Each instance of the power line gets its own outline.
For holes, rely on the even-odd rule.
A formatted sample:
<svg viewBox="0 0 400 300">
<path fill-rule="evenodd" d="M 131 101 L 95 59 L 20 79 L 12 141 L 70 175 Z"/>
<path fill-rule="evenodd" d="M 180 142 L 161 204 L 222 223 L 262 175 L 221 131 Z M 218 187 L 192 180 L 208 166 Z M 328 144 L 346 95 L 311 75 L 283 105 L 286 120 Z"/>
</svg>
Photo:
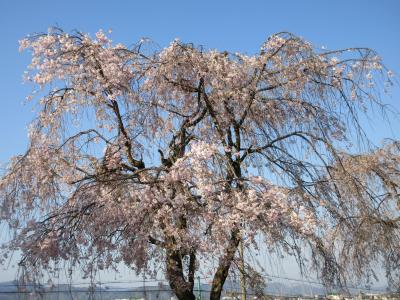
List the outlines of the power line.
<svg viewBox="0 0 400 300">
<path fill-rule="evenodd" d="M 265 272 L 262 276 L 265 278 L 269 278 L 269 277 L 273 278 L 284 279 L 289 281 L 293 281 L 297 282 L 306 283 L 315 284 L 323 286 L 325 285 L 321 282 L 309 280 L 292 278 L 273 275 L 266 273 Z M 345 288 L 352 289 L 363 290 L 364 288 L 351 285 L 346 285 Z M 366 290 L 378 292 L 382 292 L 381 290 L 369 288 Z"/>
<path fill-rule="evenodd" d="M 71 287 L 84 285 L 93 286 L 93 285 L 100 286 L 106 286 L 101 290 L 94 292 L 121 292 L 140 291 L 138 290 L 115 290 L 107 288 L 107 285 L 116 284 L 142 283 L 169 283 L 166 279 L 143 279 L 141 280 L 129 280 L 111 281 L 83 282 L 79 282 L 57 283 L 58 286 L 62 286 L 62 285 Z M 266 273 L 260 275 L 265 278 L 272 278 L 304 283 L 313 284 L 324 286 L 324 284 L 318 281 L 302 279 L 290 277 L 279 276 Z M 15 284 L 0 284 L 0 286 L 5 287 L 14 287 L 23 286 L 45 288 L 50 286 L 50 284 L 38 284 L 36 285 L 32 283 L 24 285 L 19 285 L 17 281 Z M 368 288 L 368 289 L 361 287 L 353 286 L 349 285 L 344 287 L 350 289 L 362 290 L 366 290 L 376 292 L 384 292 L 381 290 Z M 20 291 L 0 291 L 0 293 L 20 293 Z M 214 278 L 211 276 L 204 277 L 200 277 L 200 279 L 205 280 Z M 89 292 L 87 291 L 81 291 L 71 291 L 74 292 Z M 27 291 L 27 293 L 31 293 L 33 291 Z M 159 291 L 165 291 L 163 290 L 156 290 Z M 61 291 L 66 292 L 67 290 Z"/>
</svg>

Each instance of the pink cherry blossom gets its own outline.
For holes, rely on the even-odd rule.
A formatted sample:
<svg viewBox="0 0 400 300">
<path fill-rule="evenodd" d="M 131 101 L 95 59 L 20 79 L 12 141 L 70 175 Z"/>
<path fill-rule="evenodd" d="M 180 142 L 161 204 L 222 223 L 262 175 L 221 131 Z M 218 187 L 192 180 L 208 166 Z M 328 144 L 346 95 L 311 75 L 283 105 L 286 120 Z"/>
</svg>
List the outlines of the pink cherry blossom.
<svg viewBox="0 0 400 300">
<path fill-rule="evenodd" d="M 389 74 L 371 49 L 317 50 L 307 41 L 288 33 L 275 34 L 262 45 L 260 53 L 252 55 L 205 50 L 176 40 L 160 51 L 150 51 L 146 39 L 129 48 L 121 44 L 113 45 L 105 32 L 99 30 L 94 39 L 83 33 L 68 34 L 59 30 L 50 30 L 48 34 L 37 35 L 21 40 L 19 49 L 32 51 L 32 59 L 26 78 L 38 87 L 31 101 L 37 101 L 39 111 L 29 130 L 29 148 L 25 154 L 12 158 L 0 182 L 1 219 L 9 225 L 14 237 L 3 249 L 5 253 L 19 249 L 22 254 L 20 265 L 28 270 L 28 274 L 39 274 L 40 268 L 57 273 L 58 265 L 66 261 L 73 267 L 82 268 L 85 277 L 93 276 L 96 270 L 115 269 L 121 261 L 137 272 L 146 272 L 151 275 L 163 270 L 179 299 L 194 299 L 193 292 L 195 273 L 206 269 L 213 274 L 211 299 L 218 299 L 229 271 L 235 271 L 238 247 L 241 242 L 248 251 L 262 247 L 296 256 L 300 264 L 312 267 L 326 284 L 340 284 L 373 272 L 376 262 L 384 262 L 390 279 L 395 281 L 395 271 L 400 261 L 398 204 L 400 160 L 398 142 L 390 142 L 380 148 L 357 149 L 350 144 L 351 137 L 365 138 L 359 120 L 369 107 L 383 107 L 370 83 Z M 249 274 L 255 270 L 249 265 L 240 270 Z"/>
</svg>

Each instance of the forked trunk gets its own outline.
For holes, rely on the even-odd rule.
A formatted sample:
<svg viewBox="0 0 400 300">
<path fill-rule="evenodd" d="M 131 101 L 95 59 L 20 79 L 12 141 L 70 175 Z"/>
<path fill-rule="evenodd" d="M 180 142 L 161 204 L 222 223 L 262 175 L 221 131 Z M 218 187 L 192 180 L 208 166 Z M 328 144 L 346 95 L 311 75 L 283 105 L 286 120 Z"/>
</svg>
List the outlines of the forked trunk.
<svg viewBox="0 0 400 300">
<path fill-rule="evenodd" d="M 171 288 L 179 300 L 195 300 L 196 298 L 193 292 L 193 282 L 186 282 L 184 275 L 181 257 L 179 251 L 173 250 L 167 250 L 166 255 L 167 253 L 167 274 L 169 283 Z"/>
</svg>

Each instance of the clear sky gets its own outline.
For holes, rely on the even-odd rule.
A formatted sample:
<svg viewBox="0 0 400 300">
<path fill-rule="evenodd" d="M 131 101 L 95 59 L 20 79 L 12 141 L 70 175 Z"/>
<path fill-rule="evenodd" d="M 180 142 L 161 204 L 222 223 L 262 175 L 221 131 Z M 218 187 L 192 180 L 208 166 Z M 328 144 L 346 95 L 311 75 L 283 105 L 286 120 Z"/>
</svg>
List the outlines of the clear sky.
<svg viewBox="0 0 400 300">
<path fill-rule="evenodd" d="M 397 74 L 400 74 L 400 0 L 361 0 L 319 1 L 315 0 L 235 1 L 204 0 L 200 1 L 149 1 L 128 1 L 74 0 L 64 1 L 0 0 L 0 34 L 1 38 L 0 59 L 0 164 L 5 164 L 10 156 L 24 152 L 27 144 L 26 126 L 35 117 L 29 106 L 23 104 L 25 98 L 31 89 L 30 85 L 22 85 L 22 74 L 30 60 L 29 53 L 18 53 L 18 40 L 31 33 L 46 32 L 49 26 L 58 26 L 67 31 L 75 29 L 93 34 L 99 29 L 113 29 L 112 39 L 129 45 L 143 37 L 149 37 L 163 47 L 168 45 L 170 41 L 177 37 L 183 41 L 221 50 L 255 53 L 266 38 L 273 33 L 281 31 L 289 31 L 301 36 L 318 46 L 325 46 L 331 49 L 344 47 L 363 46 L 373 48 L 383 57 L 385 64 Z M 399 120 L 395 120 L 392 127 L 392 133 L 378 124 L 371 125 L 371 134 L 376 136 L 380 133 L 399 135 Z M 383 99 L 399 110 L 400 89 L 396 85 L 392 91 L 392 95 Z M 0 274 L 0 281 L 5 280 L 10 273 Z"/>
</svg>

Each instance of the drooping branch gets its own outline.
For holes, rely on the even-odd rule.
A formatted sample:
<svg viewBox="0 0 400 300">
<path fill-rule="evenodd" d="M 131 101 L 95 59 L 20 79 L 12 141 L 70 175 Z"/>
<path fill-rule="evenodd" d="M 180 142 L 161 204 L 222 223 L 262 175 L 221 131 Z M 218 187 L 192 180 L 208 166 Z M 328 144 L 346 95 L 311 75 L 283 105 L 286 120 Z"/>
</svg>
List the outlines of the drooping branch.
<svg viewBox="0 0 400 300">
<path fill-rule="evenodd" d="M 345 283 L 352 271 L 359 278 L 373 271 L 375 261 L 383 261 L 391 277 L 400 263 L 398 198 L 399 192 L 399 148 L 394 141 L 378 148 L 369 143 L 360 122 L 367 106 L 382 107 L 378 99 L 372 98 L 376 80 L 386 70 L 374 53 L 365 49 L 326 51 L 316 49 L 309 43 L 289 33 L 279 33 L 269 38 L 255 55 L 210 51 L 177 41 L 158 51 L 149 51 L 142 40 L 130 49 L 122 45 L 113 45 L 104 32 L 99 31 L 94 39 L 84 33 L 67 34 L 57 29 L 46 34 L 31 37 L 21 42 L 22 48 L 32 48 L 33 58 L 28 78 L 40 87 L 57 87 L 39 101 L 39 114 L 30 133 L 30 147 L 26 155 L 14 158 L 0 181 L 1 219 L 7 221 L 15 237 L 8 250 L 20 249 L 24 256 L 23 264 L 33 271 L 41 267 L 56 270 L 56 263 L 66 261 L 82 266 L 85 275 L 90 276 L 98 269 L 115 268 L 120 261 L 139 272 L 164 269 L 172 288 L 180 299 L 194 299 L 193 290 L 195 274 L 202 269 L 203 259 L 212 257 L 218 261 L 212 284 L 211 299 L 218 299 L 235 259 L 240 239 L 245 247 L 258 246 L 296 255 L 302 268 L 308 253 L 314 253 L 309 265 L 320 271 L 327 283 Z M 352 136 L 361 139 L 362 147 L 350 144 Z M 246 270 L 253 270 L 247 261 Z"/>
</svg>

